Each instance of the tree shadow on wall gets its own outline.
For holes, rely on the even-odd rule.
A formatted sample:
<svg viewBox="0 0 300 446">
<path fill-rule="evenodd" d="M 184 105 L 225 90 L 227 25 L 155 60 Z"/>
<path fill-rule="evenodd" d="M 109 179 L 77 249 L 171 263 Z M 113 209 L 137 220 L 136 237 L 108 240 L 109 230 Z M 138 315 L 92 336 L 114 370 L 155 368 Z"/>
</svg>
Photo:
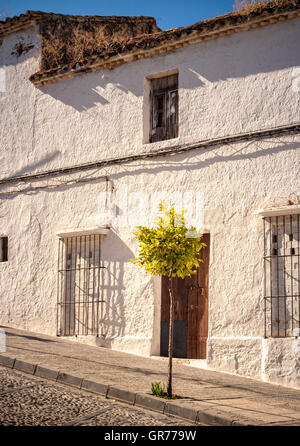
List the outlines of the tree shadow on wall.
<svg viewBox="0 0 300 446">
<path fill-rule="evenodd" d="M 123 337 L 126 323 L 124 313 L 124 275 L 125 263 L 129 263 L 130 259 L 134 258 L 134 254 L 115 232 L 111 231 L 103 243 L 101 258 L 102 264 L 106 267 L 101 269 L 101 300 L 105 301 L 101 303 L 99 321 L 99 339 L 98 343 L 100 346 L 111 347 L 112 339 Z"/>
</svg>

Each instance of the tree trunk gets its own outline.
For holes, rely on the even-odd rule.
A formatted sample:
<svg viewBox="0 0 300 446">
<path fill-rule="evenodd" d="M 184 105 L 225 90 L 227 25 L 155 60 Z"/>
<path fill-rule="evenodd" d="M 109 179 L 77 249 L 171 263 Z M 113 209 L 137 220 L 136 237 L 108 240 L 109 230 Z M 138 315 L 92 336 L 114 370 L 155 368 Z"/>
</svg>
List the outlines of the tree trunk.
<svg viewBox="0 0 300 446">
<path fill-rule="evenodd" d="M 168 376 L 167 393 L 168 397 L 172 398 L 172 368 L 173 346 L 173 337 L 174 315 L 174 305 L 173 286 L 173 282 L 172 277 L 173 273 L 173 269 L 172 269 L 169 276 L 169 284 L 170 306 L 170 311 L 169 332 L 169 338 L 168 355 L 169 359 L 168 364 Z"/>
</svg>

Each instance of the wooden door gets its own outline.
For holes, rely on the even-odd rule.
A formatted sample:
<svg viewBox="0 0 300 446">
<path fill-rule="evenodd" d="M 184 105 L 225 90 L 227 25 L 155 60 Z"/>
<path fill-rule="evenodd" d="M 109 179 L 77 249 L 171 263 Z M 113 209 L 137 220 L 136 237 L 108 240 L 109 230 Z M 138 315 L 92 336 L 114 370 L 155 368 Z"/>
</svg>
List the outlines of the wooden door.
<svg viewBox="0 0 300 446">
<path fill-rule="evenodd" d="M 207 246 L 200 251 L 199 257 L 203 259 L 204 263 L 201 263 L 196 274 L 184 279 L 177 278 L 173 278 L 174 300 L 174 357 L 185 358 L 202 359 L 206 359 L 206 347 L 208 332 L 208 287 L 209 263 L 210 235 L 205 233 L 202 240 Z M 168 356 L 169 311 L 169 304 L 168 277 L 162 277 L 161 319 L 161 356 Z"/>
</svg>

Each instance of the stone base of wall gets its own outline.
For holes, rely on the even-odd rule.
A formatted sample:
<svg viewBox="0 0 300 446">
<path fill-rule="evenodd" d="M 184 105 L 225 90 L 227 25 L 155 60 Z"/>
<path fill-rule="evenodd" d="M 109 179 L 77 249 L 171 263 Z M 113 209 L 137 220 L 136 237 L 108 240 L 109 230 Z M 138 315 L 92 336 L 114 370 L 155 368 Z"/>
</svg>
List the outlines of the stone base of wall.
<svg viewBox="0 0 300 446">
<path fill-rule="evenodd" d="M 282 338 L 262 339 L 262 380 L 277 384 L 296 388 L 300 388 L 300 337 L 296 338 Z"/>
<path fill-rule="evenodd" d="M 244 338 L 209 338 L 207 342 L 207 368 L 211 369 L 260 379 L 261 377 L 261 355 L 262 349 L 261 342 L 262 342 L 261 338 Z"/>
<path fill-rule="evenodd" d="M 65 338 L 66 340 L 99 347 L 108 348 L 115 350 L 142 356 L 151 356 L 151 351 L 152 339 L 148 338 L 138 337 L 124 336 L 119 338 L 115 338 L 90 336 L 69 336 Z"/>
<path fill-rule="evenodd" d="M 97 345 L 110 348 L 114 350 L 123 351 L 127 353 L 131 353 L 136 355 L 147 356 L 151 356 L 151 351 L 152 339 L 148 338 L 128 336 L 124 336 L 121 338 L 98 338 Z"/>
<path fill-rule="evenodd" d="M 296 388 L 300 388 L 300 338 L 270 338 L 266 339 L 260 338 L 242 338 L 209 338 L 207 345 L 207 358 L 206 362 L 190 361 L 192 366 L 244 376 L 257 379 L 275 384 Z"/>
</svg>

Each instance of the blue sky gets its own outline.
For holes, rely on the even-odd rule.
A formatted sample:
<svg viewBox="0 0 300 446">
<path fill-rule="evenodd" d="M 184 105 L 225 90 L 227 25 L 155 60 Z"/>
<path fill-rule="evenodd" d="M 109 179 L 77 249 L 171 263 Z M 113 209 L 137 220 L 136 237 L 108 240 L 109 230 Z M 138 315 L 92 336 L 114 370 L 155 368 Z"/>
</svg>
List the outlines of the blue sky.
<svg viewBox="0 0 300 446">
<path fill-rule="evenodd" d="M 26 12 L 26 10 L 39 10 L 43 11 L 79 15 L 129 15 L 133 16 L 137 15 L 154 16 L 157 20 L 158 25 L 163 29 L 188 25 L 204 19 L 227 13 L 233 10 L 234 0 L 88 0 L 84 1 L 74 0 L 0 0 L 0 10 L 4 9 L 7 15 L 12 16 Z"/>
</svg>

